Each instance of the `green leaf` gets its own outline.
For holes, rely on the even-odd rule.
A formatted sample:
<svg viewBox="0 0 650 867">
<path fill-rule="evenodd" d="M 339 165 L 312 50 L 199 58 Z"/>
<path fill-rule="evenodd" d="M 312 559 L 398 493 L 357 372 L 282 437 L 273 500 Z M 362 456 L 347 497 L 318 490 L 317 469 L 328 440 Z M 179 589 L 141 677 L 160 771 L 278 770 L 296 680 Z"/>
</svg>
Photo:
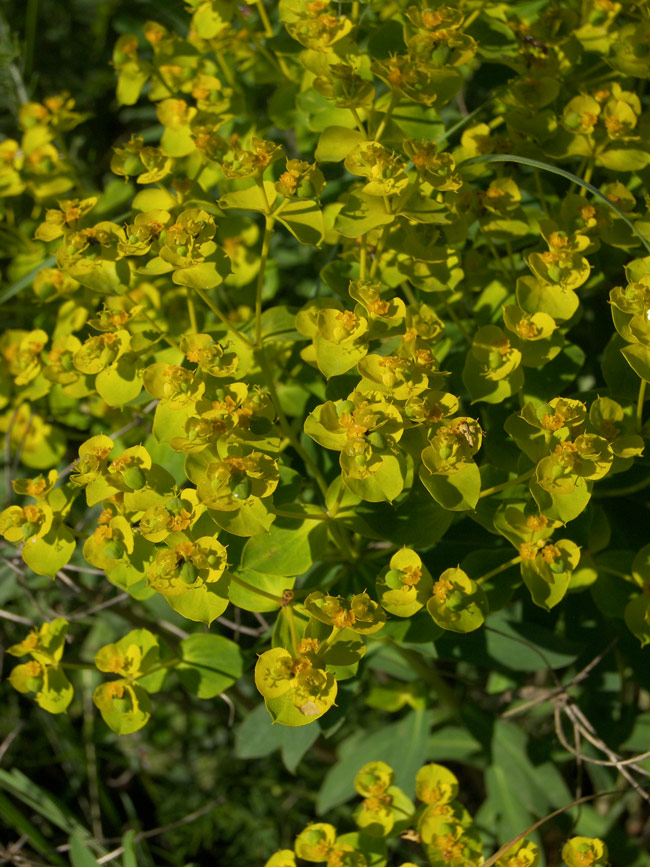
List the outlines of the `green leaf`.
<svg viewBox="0 0 650 867">
<path fill-rule="evenodd" d="M 530 813 L 523 804 L 520 794 L 513 786 L 506 769 L 495 764 L 487 767 L 485 778 L 486 794 L 496 813 L 497 819 L 497 824 L 494 830 L 500 840 L 509 840 L 514 838 L 525 828 L 530 824 Z"/>
<path fill-rule="evenodd" d="M 123 862 L 123 867 L 138 867 L 137 858 L 137 853 L 135 847 L 135 839 L 136 833 L 134 829 L 129 829 L 123 834 L 121 844 L 124 849 Z"/>
<path fill-rule="evenodd" d="M 360 131 L 343 127 L 331 126 L 322 131 L 315 152 L 315 158 L 317 162 L 340 162 L 360 143 L 365 140 Z"/>
<path fill-rule="evenodd" d="M 187 286 L 192 288 L 205 290 L 213 288 L 221 284 L 231 271 L 230 259 L 223 250 L 217 249 L 208 260 L 196 265 L 175 270 L 172 276 L 172 280 L 176 285 Z"/>
<path fill-rule="evenodd" d="M 639 231 L 637 227 L 615 203 L 609 199 L 606 194 L 591 184 L 574 174 L 557 166 L 530 158 L 511 154 L 495 153 L 491 154 L 482 154 L 464 161 L 457 166 L 458 170 L 472 165 L 495 162 L 512 162 L 527 166 L 554 174 L 564 178 L 590 192 L 612 209 L 616 215 L 626 223 L 636 237 L 638 237 L 646 249 L 650 254 L 650 241 Z"/>
<path fill-rule="evenodd" d="M 244 671 L 244 660 L 241 650 L 237 644 L 222 636 L 200 633 L 196 633 L 183 640 L 180 645 L 181 661 L 175 668 L 181 683 L 192 693 L 203 699 L 213 698 L 232 686 Z"/>
<path fill-rule="evenodd" d="M 292 588 L 295 582 L 295 577 L 269 575 L 252 570 L 238 569 L 233 574 L 233 579 L 230 584 L 229 597 L 233 604 L 248 611 L 259 612 L 267 612 L 277 610 L 280 606 L 280 601 L 275 601 L 266 594 L 270 594 L 276 597 L 281 597 L 284 590 Z M 237 581 L 238 577 L 249 586 L 244 586 Z"/>
<path fill-rule="evenodd" d="M 630 366 L 638 376 L 646 382 L 650 382 L 650 348 L 641 344 L 636 343 L 628 345 L 621 349 L 621 353 Z"/>
<path fill-rule="evenodd" d="M 69 838 L 70 850 L 70 856 L 72 867 L 98 867 L 98 862 L 87 845 L 87 837 L 83 836 L 79 833 L 75 833 Z"/>
<path fill-rule="evenodd" d="M 72 533 L 64 526 L 60 526 L 51 530 L 42 537 L 33 537 L 24 544 L 22 551 L 23 560 L 36 574 L 45 575 L 52 577 L 68 563 L 74 553 L 76 546 Z"/>
<path fill-rule="evenodd" d="M 318 246 L 322 240 L 325 230 L 322 210 L 316 202 L 311 200 L 301 200 L 299 201 L 292 201 L 283 206 L 276 219 L 286 227 L 302 245 Z"/>
<path fill-rule="evenodd" d="M 352 193 L 335 219 L 334 229 L 346 237 L 355 238 L 363 235 L 378 227 L 389 224 L 396 218 L 391 214 L 387 213 L 382 198 L 377 196 L 371 196 L 360 193 Z"/>
<path fill-rule="evenodd" d="M 192 589 L 178 596 L 165 596 L 166 600 L 173 609 L 187 619 L 209 625 L 226 610 L 229 601 L 228 594 L 228 582 L 225 576 L 220 581 Z"/>
<path fill-rule="evenodd" d="M 355 795 L 354 778 L 361 767 L 371 761 L 384 761 L 396 770 L 395 783 L 411 797 L 414 792 L 416 771 L 427 760 L 429 734 L 433 719 L 433 711 L 413 710 L 400 720 L 371 733 L 363 730 L 357 731 L 346 739 L 339 748 L 337 762 L 327 773 L 317 798 L 317 814 L 322 815 Z"/>
<path fill-rule="evenodd" d="M 279 515 L 267 533 L 254 536 L 247 541 L 242 552 L 241 565 L 243 569 L 281 576 L 295 576 L 304 574 L 310 567 L 314 561 L 321 557 L 327 545 L 327 525 L 325 521 L 304 519 L 293 520 Z M 298 507 L 292 506 L 291 511 L 298 511 Z"/>
<path fill-rule="evenodd" d="M 278 194 L 273 183 L 269 181 L 264 182 L 265 197 L 260 187 L 256 184 L 246 189 L 229 192 L 221 196 L 218 201 L 218 206 L 225 209 L 234 208 L 244 210 L 251 210 L 263 213 L 268 213 L 268 207 L 273 207 Z"/>
<path fill-rule="evenodd" d="M 0 305 L 8 301 L 21 291 L 24 287 L 31 286 L 35 278 L 40 271 L 45 268 L 49 268 L 56 265 L 56 257 L 51 256 L 44 259 L 40 262 L 34 268 L 7 287 L 0 295 Z"/>
<path fill-rule="evenodd" d="M 423 462 L 419 474 L 423 484 L 437 503 L 445 509 L 452 511 L 464 511 L 474 509 L 478 502 L 481 486 L 480 472 L 477 465 L 473 462 L 464 463 L 458 471 L 449 475 L 434 473 Z"/>
</svg>

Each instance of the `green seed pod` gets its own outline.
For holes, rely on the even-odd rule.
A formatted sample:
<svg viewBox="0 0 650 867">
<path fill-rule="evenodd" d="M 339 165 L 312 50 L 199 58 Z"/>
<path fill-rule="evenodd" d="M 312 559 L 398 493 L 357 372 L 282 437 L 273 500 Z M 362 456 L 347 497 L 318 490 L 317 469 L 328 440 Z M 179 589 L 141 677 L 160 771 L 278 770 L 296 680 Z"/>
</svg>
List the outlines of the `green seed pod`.
<svg viewBox="0 0 650 867">
<path fill-rule="evenodd" d="M 496 370 L 501 367 L 503 363 L 503 359 L 501 355 L 498 351 L 495 350 L 490 352 L 487 364 L 490 370 Z"/>
<path fill-rule="evenodd" d="M 232 493 L 235 498 L 241 500 L 245 500 L 250 497 L 252 489 L 252 482 L 247 476 L 243 476 L 231 487 Z"/>
<path fill-rule="evenodd" d="M 377 431 L 373 431 L 368 435 L 367 439 L 371 446 L 376 449 L 382 450 L 387 448 L 387 441 L 383 434 Z"/>
<path fill-rule="evenodd" d="M 36 693 L 40 692 L 43 686 L 43 676 L 31 676 L 26 679 L 25 684 L 29 691 Z"/>
<path fill-rule="evenodd" d="M 121 541 L 117 540 L 109 540 L 103 549 L 103 553 L 108 557 L 112 559 L 121 559 L 124 555 L 126 551 L 125 547 Z"/>
<path fill-rule="evenodd" d="M 221 562 L 221 558 L 217 555 L 213 553 L 207 556 L 206 560 L 209 566 L 213 568 L 219 566 Z"/>
<path fill-rule="evenodd" d="M 22 525 L 22 535 L 24 541 L 28 539 L 37 533 L 39 528 L 37 524 L 32 522 L 27 522 Z"/>
<path fill-rule="evenodd" d="M 191 561 L 185 561 L 180 568 L 179 575 L 182 581 L 187 584 L 192 584 L 196 581 L 197 575 L 197 569 Z"/>
<path fill-rule="evenodd" d="M 132 490 L 141 490 L 146 484 L 146 477 L 142 469 L 138 466 L 130 466 L 123 473 L 123 480 L 127 487 Z"/>
<path fill-rule="evenodd" d="M 354 403 L 349 400 L 343 400 L 336 408 L 337 414 L 340 418 L 340 416 L 345 413 L 351 413 L 354 411 L 355 407 Z"/>
<path fill-rule="evenodd" d="M 444 446 L 439 449 L 438 453 L 441 460 L 446 461 L 451 457 L 453 449 L 448 446 Z"/>
<path fill-rule="evenodd" d="M 182 499 L 179 497 L 175 497 L 167 501 L 165 505 L 167 511 L 171 514 L 178 515 L 184 507 Z"/>
<path fill-rule="evenodd" d="M 123 166 L 123 171 L 128 175 L 133 176 L 138 175 L 145 171 L 145 167 L 142 162 L 139 156 L 135 154 L 130 154 L 125 160 Z"/>
<path fill-rule="evenodd" d="M 63 370 L 67 372 L 75 370 L 71 353 L 66 353 L 60 357 L 60 364 Z"/>
<path fill-rule="evenodd" d="M 448 609 L 455 612 L 463 611 L 467 606 L 468 599 L 458 590 L 453 590 L 447 598 L 445 604 Z"/>
</svg>

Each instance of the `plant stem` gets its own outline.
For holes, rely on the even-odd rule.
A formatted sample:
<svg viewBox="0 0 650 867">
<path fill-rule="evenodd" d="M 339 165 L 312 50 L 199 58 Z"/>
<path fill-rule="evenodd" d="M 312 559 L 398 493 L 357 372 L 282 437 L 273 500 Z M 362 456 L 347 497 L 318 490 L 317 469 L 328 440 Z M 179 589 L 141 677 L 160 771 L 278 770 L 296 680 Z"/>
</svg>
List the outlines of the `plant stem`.
<svg viewBox="0 0 650 867">
<path fill-rule="evenodd" d="M 331 646 L 335 641 L 338 635 L 342 631 L 342 627 L 333 626 L 331 632 L 327 638 L 322 641 L 318 647 L 317 656 L 321 657 Z"/>
<path fill-rule="evenodd" d="M 159 326 L 150 316 L 147 311 L 143 308 L 140 312 L 149 322 L 152 326 L 161 336 L 167 343 L 179 352 L 182 352 L 178 343 Z"/>
<path fill-rule="evenodd" d="M 282 597 L 265 591 L 250 584 L 231 572 L 230 576 L 230 580 L 253 593 L 257 594 L 271 600 L 279 605 L 281 605 L 283 601 Z"/>
<path fill-rule="evenodd" d="M 368 140 L 368 136 L 365 128 L 356 108 L 350 108 L 355 120 L 358 129 L 366 140 Z"/>
<path fill-rule="evenodd" d="M 275 386 L 273 375 L 268 363 L 263 346 L 260 346 L 258 355 L 263 375 L 267 384 L 280 426 L 285 436 L 311 472 L 324 498 L 327 493 L 328 485 L 317 466 L 303 447 L 294 433 L 281 406 Z"/>
<path fill-rule="evenodd" d="M 293 653 L 297 655 L 297 647 L 298 643 L 296 627 L 293 609 L 291 605 L 288 605 L 284 610 L 286 613 L 293 649 Z"/>
<path fill-rule="evenodd" d="M 191 293 L 191 290 L 188 286 L 186 290 L 187 296 L 187 304 L 188 314 L 190 325 L 191 332 L 195 334 L 199 332 L 198 331 L 194 301 L 193 297 Z"/>
<path fill-rule="evenodd" d="M 324 514 L 320 515 L 314 514 L 290 512 L 273 506 L 273 511 L 277 516 L 298 520 L 328 521 L 329 517 Z"/>
<path fill-rule="evenodd" d="M 365 235 L 361 238 L 360 251 L 360 275 L 359 280 L 366 280 L 367 262 L 367 240 Z"/>
<path fill-rule="evenodd" d="M 617 497 L 624 496 L 635 493 L 650 486 L 650 477 L 649 477 L 641 481 L 626 487 L 602 491 L 598 491 L 594 493 L 594 498 Z"/>
<path fill-rule="evenodd" d="M 643 409 L 647 384 L 645 379 L 641 379 L 638 396 L 636 410 L 636 428 L 638 433 L 641 433 L 643 422 Z"/>
<path fill-rule="evenodd" d="M 526 480 L 532 476 L 534 472 L 534 468 L 510 480 L 483 490 L 479 495 L 479 499 L 486 497 L 518 484 Z"/>
<path fill-rule="evenodd" d="M 228 329 L 251 348 L 255 347 L 254 346 L 253 342 L 242 332 L 235 327 L 209 297 L 205 291 L 194 287 L 194 290 L 201 299 Z"/>
<path fill-rule="evenodd" d="M 397 106 L 399 102 L 399 95 L 396 91 L 392 91 L 389 104 L 375 133 L 373 140 L 378 142 L 385 129 L 387 123 L 393 111 Z"/>
<path fill-rule="evenodd" d="M 476 584 L 481 584 L 498 574 L 521 562 L 521 556 L 517 556 L 486 573 L 476 580 Z"/>
<path fill-rule="evenodd" d="M 388 232 L 388 226 L 384 225 L 379 241 L 377 245 L 372 263 L 370 269 L 370 278 L 373 279 L 378 268 L 385 244 Z"/>
<path fill-rule="evenodd" d="M 274 223 L 274 219 L 268 216 L 265 219 L 265 228 L 262 245 L 260 267 L 257 281 L 255 307 L 255 345 L 260 349 L 262 345 L 262 298 L 266 265 Z"/>
<path fill-rule="evenodd" d="M 272 27 L 262 0 L 255 0 L 256 5 L 263 25 L 266 37 L 269 38 L 273 37 L 274 33 Z"/>
</svg>

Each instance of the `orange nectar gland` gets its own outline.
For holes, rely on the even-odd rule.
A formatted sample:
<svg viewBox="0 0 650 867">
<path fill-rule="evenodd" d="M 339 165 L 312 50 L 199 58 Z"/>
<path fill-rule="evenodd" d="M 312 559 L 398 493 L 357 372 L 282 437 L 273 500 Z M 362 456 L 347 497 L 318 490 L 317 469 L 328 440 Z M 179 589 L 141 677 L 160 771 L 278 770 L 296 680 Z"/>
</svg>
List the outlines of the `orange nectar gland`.
<svg viewBox="0 0 650 867">
<path fill-rule="evenodd" d="M 35 629 L 30 632 L 22 642 L 22 646 L 26 651 L 30 651 L 34 649 L 38 644 L 39 635 L 38 631 Z"/>
<path fill-rule="evenodd" d="M 356 616 L 353 611 L 349 610 L 347 611 L 340 607 L 339 610 L 334 613 L 332 617 L 332 621 L 333 625 L 339 628 L 345 628 L 353 626 L 356 621 Z"/>
<path fill-rule="evenodd" d="M 38 677 L 41 673 L 42 667 L 36 660 L 31 660 L 25 664 L 24 670 L 25 674 L 29 677 Z"/>
<path fill-rule="evenodd" d="M 564 425 L 565 421 L 565 416 L 560 411 L 556 409 L 553 415 L 545 414 L 542 416 L 541 423 L 543 429 L 550 431 L 556 431 Z"/>
<path fill-rule="evenodd" d="M 23 516 L 27 522 L 32 523 L 37 523 L 41 518 L 43 514 L 41 509 L 36 506 L 28 505 L 23 508 Z"/>
<path fill-rule="evenodd" d="M 339 420 L 341 426 L 347 430 L 347 436 L 349 440 L 360 438 L 367 432 L 368 428 L 356 420 L 356 409 L 353 414 L 347 413 L 348 412 L 342 414 Z"/>
<path fill-rule="evenodd" d="M 541 550 L 541 555 L 544 562 L 548 564 L 552 564 L 562 556 L 560 549 L 556 545 L 552 544 L 548 544 L 543 548 Z"/>
<path fill-rule="evenodd" d="M 119 699 L 123 698 L 124 694 L 124 685 L 119 682 L 111 682 L 106 685 L 106 694 L 109 699 Z"/>
<path fill-rule="evenodd" d="M 532 531 L 536 531 L 545 529 L 548 525 L 549 521 L 545 516 L 540 514 L 541 515 L 529 515 L 526 520 L 526 527 Z"/>
<path fill-rule="evenodd" d="M 523 543 L 519 546 L 518 553 L 522 560 L 527 561 L 535 560 L 540 550 L 540 546 L 543 542 L 532 542 L 528 541 Z"/>
<path fill-rule="evenodd" d="M 116 652 L 107 660 L 106 665 L 106 670 L 111 673 L 116 673 L 120 672 L 123 668 L 125 663 L 124 657 L 120 652 Z"/>
<path fill-rule="evenodd" d="M 434 585 L 433 590 L 434 597 L 444 602 L 447 598 L 448 594 L 453 588 L 452 583 L 447 579 L 440 578 Z"/>
<path fill-rule="evenodd" d="M 334 335 L 335 339 L 340 340 L 344 339 L 346 335 L 350 334 L 359 324 L 359 319 L 353 312 L 346 310 L 345 311 L 341 311 L 336 314 L 336 319 L 339 324 L 334 329 Z"/>
<path fill-rule="evenodd" d="M 46 487 L 46 481 L 41 477 L 29 481 L 26 487 L 26 492 L 29 496 L 36 497 L 40 496 Z"/>
<path fill-rule="evenodd" d="M 447 836 L 437 838 L 437 847 L 439 850 L 441 859 L 446 862 L 450 862 L 462 859 L 462 845 L 461 841 L 456 841 L 451 834 L 445 835 Z"/>
<path fill-rule="evenodd" d="M 195 550 L 194 544 L 190 542 L 185 542 L 176 546 L 174 550 L 177 556 L 187 559 L 191 557 Z"/>
<path fill-rule="evenodd" d="M 300 655 L 306 655 L 312 653 L 317 653 L 320 644 L 319 640 L 312 638 L 302 638 L 296 646 L 296 652 Z"/>
<path fill-rule="evenodd" d="M 420 581 L 422 575 L 421 568 L 414 566 L 406 566 L 401 571 L 403 576 L 401 580 L 403 585 L 414 586 Z"/>
<path fill-rule="evenodd" d="M 540 332 L 538 327 L 528 319 L 523 319 L 516 325 L 516 330 L 519 336 L 523 339 L 534 339 L 539 336 Z"/>
</svg>

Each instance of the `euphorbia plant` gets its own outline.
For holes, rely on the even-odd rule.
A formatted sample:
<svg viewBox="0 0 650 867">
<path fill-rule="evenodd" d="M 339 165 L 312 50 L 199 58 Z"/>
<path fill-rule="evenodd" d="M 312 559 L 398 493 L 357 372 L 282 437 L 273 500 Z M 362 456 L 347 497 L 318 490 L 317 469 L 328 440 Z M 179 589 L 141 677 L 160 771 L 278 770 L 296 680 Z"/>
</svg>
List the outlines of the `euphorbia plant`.
<svg viewBox="0 0 650 867">
<path fill-rule="evenodd" d="M 645 388 L 650 379 L 650 235 L 644 185 L 649 143 L 645 101 L 647 6 L 625 2 L 512 3 L 343 3 L 303 0 L 245 6 L 219 0 L 191 0 L 184 35 L 153 22 L 118 39 L 114 56 L 119 104 L 152 103 L 159 125 L 114 146 L 110 169 L 127 184 L 128 210 L 117 215 L 111 192 L 84 189 L 61 145 L 63 135 L 84 120 L 68 95 L 24 105 L 19 140 L 1 143 L 4 212 L 26 237 L 30 256 L 16 257 L 2 300 L 19 299 L 0 341 L 3 370 L 1 430 L 28 472 L 14 479 L 0 523 L 8 554 L 39 575 L 65 578 L 67 565 L 115 585 L 137 604 L 138 626 L 97 652 L 96 667 L 119 678 L 98 685 L 94 702 L 113 731 L 131 733 L 148 722 L 153 694 L 173 675 L 200 697 L 212 698 L 255 669 L 254 680 L 273 720 L 289 727 L 313 723 L 336 705 L 338 684 L 355 677 L 368 649 L 384 643 L 411 660 L 415 646 L 480 629 L 494 612 L 527 598 L 547 613 L 572 593 L 592 593 L 603 610 L 602 576 L 616 575 L 614 610 L 644 646 L 650 639 L 648 544 L 636 538 L 628 567 L 614 568 L 606 550 L 618 497 L 644 488 Z M 52 712 L 64 711 L 74 695 L 64 669 L 86 665 L 40 648 L 50 631 L 64 635 L 64 616 L 9 649 L 33 659 L 15 669 L 11 682 Z M 256 643 L 243 650 L 214 625 L 230 608 L 276 617 Z M 175 644 L 156 624 L 165 605 L 181 618 L 186 636 Z M 496 79 L 489 98 L 469 112 L 466 104 L 484 74 Z M 613 323 L 594 320 L 592 301 L 608 292 Z M 447 553 L 444 536 L 462 532 L 465 551 Z"/>
</svg>

